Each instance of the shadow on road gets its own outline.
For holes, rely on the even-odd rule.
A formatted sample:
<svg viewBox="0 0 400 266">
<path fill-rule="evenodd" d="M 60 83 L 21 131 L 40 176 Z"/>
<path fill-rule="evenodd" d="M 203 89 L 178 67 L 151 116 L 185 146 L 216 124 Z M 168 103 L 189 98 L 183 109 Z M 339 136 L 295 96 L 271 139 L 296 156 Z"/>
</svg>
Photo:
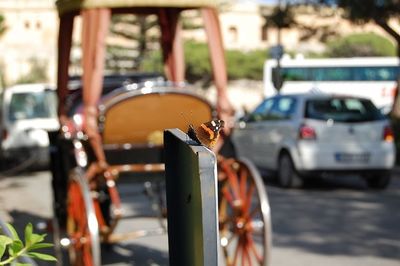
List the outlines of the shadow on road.
<svg viewBox="0 0 400 266">
<path fill-rule="evenodd" d="M 102 265 L 108 265 L 117 263 L 122 261 L 125 265 L 146 266 L 161 266 L 168 265 L 168 253 L 147 247 L 130 243 L 129 244 L 120 243 L 110 246 L 102 247 Z"/>
<path fill-rule="evenodd" d="M 288 247 L 314 253 L 329 255 L 370 256 L 394 259 L 400 259 L 400 213 L 398 209 L 400 198 L 400 179 L 394 178 L 389 188 L 383 191 L 368 190 L 362 179 L 355 177 L 335 180 L 329 179 L 319 181 L 300 189 L 282 189 L 276 186 L 275 182 L 267 181 L 267 187 L 272 211 L 273 233 L 273 246 Z"/>
</svg>

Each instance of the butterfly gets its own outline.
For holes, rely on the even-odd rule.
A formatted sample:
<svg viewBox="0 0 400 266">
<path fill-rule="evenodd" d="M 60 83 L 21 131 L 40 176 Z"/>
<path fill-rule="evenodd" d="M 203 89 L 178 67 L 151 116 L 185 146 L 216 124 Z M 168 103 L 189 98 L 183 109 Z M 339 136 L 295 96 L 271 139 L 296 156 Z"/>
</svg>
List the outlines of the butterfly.
<svg viewBox="0 0 400 266">
<path fill-rule="evenodd" d="M 209 121 L 200 125 L 200 126 L 196 128 L 192 125 L 190 123 L 189 128 L 187 133 L 189 137 L 195 141 L 200 145 L 204 145 L 208 148 L 212 148 L 216 143 L 220 134 L 220 130 L 224 127 L 225 122 L 223 120 L 215 119 L 210 121 Z"/>
</svg>

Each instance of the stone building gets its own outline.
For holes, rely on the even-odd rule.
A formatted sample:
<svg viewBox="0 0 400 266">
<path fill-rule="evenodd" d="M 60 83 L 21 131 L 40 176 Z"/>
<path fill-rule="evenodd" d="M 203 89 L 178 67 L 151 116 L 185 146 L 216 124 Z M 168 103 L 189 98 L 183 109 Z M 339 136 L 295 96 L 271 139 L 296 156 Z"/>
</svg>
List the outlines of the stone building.
<svg viewBox="0 0 400 266">
<path fill-rule="evenodd" d="M 54 0 L 0 0 L 0 13 L 4 16 L 7 29 L 4 35 L 0 37 L 0 74 L 8 85 L 15 83 L 32 71 L 32 67 L 44 68 L 47 81 L 54 84 L 56 71 L 56 52 L 58 29 L 58 18 Z M 265 20 L 261 14 L 272 10 L 272 6 L 261 6 L 255 2 L 244 0 L 224 5 L 220 14 L 221 29 L 226 49 L 250 50 L 255 49 L 266 49 L 277 44 L 278 33 L 276 28 L 266 25 Z M 281 43 L 288 50 L 302 52 L 311 50 L 320 51 L 324 49 L 324 44 L 318 39 L 318 32 L 314 33 L 307 26 L 320 25 L 320 28 L 335 31 L 342 35 L 357 32 L 375 32 L 382 35 L 387 35 L 383 30 L 372 24 L 361 26 L 352 26 L 341 18 L 339 13 L 334 10 L 329 10 L 322 16 L 318 15 L 312 10 L 298 10 L 295 18 L 306 27 L 301 28 L 285 29 L 281 31 Z M 204 29 L 197 29 L 184 32 L 184 38 L 200 41 L 205 41 Z M 79 45 L 74 45 L 72 52 L 72 60 L 78 60 L 80 56 Z M 80 31 L 75 31 L 74 42 L 79 44 Z M 397 20 L 394 25 L 400 31 L 399 24 Z M 188 13 L 189 17 L 199 15 Z M 79 18 L 76 25 L 80 27 Z"/>
<path fill-rule="evenodd" d="M 56 67 L 55 61 L 56 49 L 56 43 L 58 31 L 58 17 L 54 7 L 54 0 L 0 0 L 0 12 L 5 18 L 5 24 L 7 29 L 3 36 L 0 37 L 0 73 L 7 84 L 12 84 L 30 73 L 33 66 L 45 69 L 45 73 L 48 82 L 54 83 Z"/>
</svg>

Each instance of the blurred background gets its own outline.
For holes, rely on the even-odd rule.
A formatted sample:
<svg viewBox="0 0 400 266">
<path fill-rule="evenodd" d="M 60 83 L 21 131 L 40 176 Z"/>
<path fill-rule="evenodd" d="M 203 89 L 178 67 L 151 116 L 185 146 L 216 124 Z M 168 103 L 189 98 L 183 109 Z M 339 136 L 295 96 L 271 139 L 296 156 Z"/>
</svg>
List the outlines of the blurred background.
<svg viewBox="0 0 400 266">
<path fill-rule="evenodd" d="M 372 80 L 378 96 L 367 95 L 391 122 L 396 146 L 399 151 L 400 106 L 397 102 L 400 61 L 400 1 L 393 0 L 219 0 L 219 13 L 229 80 L 227 92 L 236 112 L 237 121 L 257 106 L 262 100 L 288 88 L 300 76 L 285 76 L 284 68 L 290 65 L 290 60 L 295 60 L 297 65 L 304 65 L 305 59 L 323 59 L 327 62 L 334 58 L 340 58 L 348 65 L 353 64 L 352 58 L 377 58 L 376 64 L 387 64 L 391 72 L 385 72 L 378 78 Z M 0 73 L 1 111 L 0 126 L 1 134 L 0 219 L 19 221 L 21 229 L 25 221 L 40 222 L 52 217 L 50 182 L 46 154 L 41 165 L 36 164 L 39 150 L 47 154 L 48 141 L 42 132 L 56 129 L 58 125 L 56 110 L 57 37 L 59 33 L 59 19 L 54 0 L 0 0 Z M 284 190 L 269 178 L 264 179 L 271 203 L 274 232 L 273 265 L 398 265 L 400 258 L 398 201 L 400 193 L 400 172 L 396 165 L 390 186 L 384 191 L 371 191 L 356 179 L 325 178 L 301 190 L 293 189 Z M 107 40 L 106 64 L 105 75 L 116 77 L 112 86 L 119 86 L 135 77 L 163 77 L 163 70 L 159 40 L 160 32 L 155 16 L 113 15 Z M 182 17 L 187 82 L 196 84 L 200 93 L 214 103 L 217 91 L 212 83 L 212 75 L 206 37 L 200 12 L 184 11 Z M 143 243 L 119 247 L 124 251 L 115 255 L 115 265 L 166 265 L 166 238 L 163 242 Z M 79 77 L 82 73 L 81 62 L 81 20 L 76 17 L 69 71 L 71 76 L 70 90 L 80 87 Z M 146 251 L 160 260 L 152 264 L 144 259 L 142 264 L 135 264 L 138 254 Z M 31 173 L 21 172 L 32 166 L 44 171 Z M 365 84 L 358 81 L 350 86 L 365 88 Z M 310 79 L 308 90 L 317 83 Z M 40 118 L 29 124 L 27 118 Z M 131 263 L 117 264 L 122 259 Z M 42 191 L 44 196 L 38 197 L 37 191 Z M 9 152 L 18 147 L 19 153 Z M 363 67 L 358 61 L 357 67 Z"/>
<path fill-rule="evenodd" d="M 322 57 L 397 56 L 400 27 L 396 1 L 326 1 L 322 1 L 256 0 L 220 1 L 220 19 L 226 54 L 230 84 L 229 93 L 236 108 L 253 108 L 262 98 L 264 93 L 262 84 L 264 60 L 273 57 L 281 49 L 281 56 L 316 58 Z M 0 67 L 1 87 L 5 88 L 15 84 L 44 82 L 54 84 L 56 75 L 56 49 L 58 29 L 58 14 L 53 0 L 0 0 Z M 106 67 L 107 73 L 148 72 L 161 72 L 161 58 L 158 40 L 159 32 L 155 17 L 143 17 L 131 15 L 121 15 L 113 18 L 110 29 L 112 33 L 107 42 L 107 52 Z M 206 45 L 206 39 L 200 14 L 195 11 L 183 12 L 183 22 L 185 46 L 186 60 L 186 76 L 188 81 L 200 84 L 208 90 L 211 81 L 209 60 Z M 81 71 L 80 63 L 81 55 L 79 30 L 75 30 L 71 59 L 72 65 L 70 71 L 71 75 L 79 75 Z M 81 27 L 80 23 L 76 21 L 76 27 Z M 243 92 L 247 97 L 240 97 Z"/>
</svg>

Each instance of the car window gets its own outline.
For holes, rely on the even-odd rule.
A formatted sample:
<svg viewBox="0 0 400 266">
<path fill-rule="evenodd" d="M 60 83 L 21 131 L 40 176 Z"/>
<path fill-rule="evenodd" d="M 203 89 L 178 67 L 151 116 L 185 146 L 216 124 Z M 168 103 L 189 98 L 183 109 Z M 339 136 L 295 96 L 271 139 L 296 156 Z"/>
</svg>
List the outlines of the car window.
<svg viewBox="0 0 400 266">
<path fill-rule="evenodd" d="M 274 120 L 287 119 L 291 118 L 295 111 L 296 104 L 296 100 L 294 98 L 290 97 L 280 97 L 282 98 L 277 98 L 267 116 L 268 121 L 269 120 Z"/>
<path fill-rule="evenodd" d="M 272 107 L 274 102 L 274 98 L 264 100 L 260 105 L 259 104 L 256 108 L 248 117 L 247 120 L 249 122 L 257 121 L 261 121 L 266 119 L 267 115 Z"/>
<path fill-rule="evenodd" d="M 306 106 L 305 117 L 315 119 L 322 120 L 326 120 L 331 119 L 338 122 L 365 122 L 370 121 L 381 120 L 385 118 L 370 100 L 354 98 L 331 98 L 329 99 L 312 99 L 307 101 Z"/>
<path fill-rule="evenodd" d="M 12 95 L 10 103 L 9 112 L 9 120 L 12 121 L 27 119 L 42 118 L 53 118 L 57 117 L 56 109 L 57 101 L 55 92 L 50 90 L 46 90 L 42 92 L 36 92 L 16 93 Z"/>
</svg>

